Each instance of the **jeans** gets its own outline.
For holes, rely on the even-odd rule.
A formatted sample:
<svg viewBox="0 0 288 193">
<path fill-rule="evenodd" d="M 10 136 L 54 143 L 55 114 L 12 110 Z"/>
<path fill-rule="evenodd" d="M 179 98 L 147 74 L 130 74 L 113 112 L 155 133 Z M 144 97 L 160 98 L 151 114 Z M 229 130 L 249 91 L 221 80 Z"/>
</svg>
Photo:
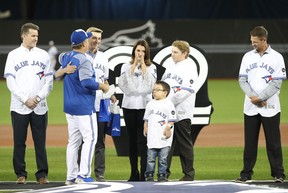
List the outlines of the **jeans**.
<svg viewBox="0 0 288 193">
<path fill-rule="evenodd" d="M 147 154 L 147 165 L 145 175 L 151 174 L 153 175 L 155 171 L 156 156 L 157 157 L 158 155 L 158 175 L 163 174 L 166 176 L 167 162 L 167 157 L 170 150 L 170 147 L 166 146 L 168 147 L 158 148 L 156 148 L 148 149 Z"/>
</svg>

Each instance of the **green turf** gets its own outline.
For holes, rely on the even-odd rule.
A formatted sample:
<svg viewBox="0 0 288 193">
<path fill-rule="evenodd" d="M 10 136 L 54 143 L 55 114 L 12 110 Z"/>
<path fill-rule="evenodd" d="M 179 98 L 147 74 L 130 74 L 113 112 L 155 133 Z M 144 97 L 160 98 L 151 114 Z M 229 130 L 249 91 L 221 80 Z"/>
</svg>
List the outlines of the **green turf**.
<svg viewBox="0 0 288 193">
<path fill-rule="evenodd" d="M 212 116 L 211 120 L 211 124 L 216 123 L 243 123 L 243 105 L 244 95 L 241 90 L 236 79 L 229 79 L 227 80 L 209 80 L 208 83 L 209 97 L 213 104 L 215 110 Z M 66 124 L 66 120 L 65 116 L 63 112 L 63 85 L 62 81 L 56 82 L 55 80 L 53 90 L 48 98 L 49 116 L 49 124 Z M 10 99 L 10 94 L 7 88 L 5 81 L 0 81 L 1 100 L 0 107 L 0 125 L 6 124 L 11 124 L 9 111 Z M 281 123 L 288 123 L 288 101 L 285 97 L 287 98 L 288 94 L 288 82 L 284 80 L 280 94 L 281 100 L 282 116 Z"/>
<path fill-rule="evenodd" d="M 211 123 L 243 123 L 243 112 L 244 94 L 240 88 L 237 80 L 229 80 L 226 79 L 222 80 L 209 80 L 208 83 L 209 96 L 210 100 L 213 104 L 214 110 L 215 110 L 211 118 Z M 280 94 L 281 108 L 281 123 L 288 123 L 288 102 L 287 98 L 288 94 L 288 80 L 283 81 L 283 82 Z"/>
<path fill-rule="evenodd" d="M 236 147 L 218 148 L 200 147 L 195 146 L 195 160 L 196 180 L 207 179 L 219 179 L 230 180 L 234 179 L 238 176 L 242 166 L 242 147 Z M 213 103 L 215 110 L 212 116 L 211 123 L 243 123 L 243 118 L 242 109 L 244 96 L 239 87 L 237 80 L 209 80 L 208 86 L 210 99 Z M 127 180 L 130 173 L 128 157 L 118 157 L 114 148 L 107 148 L 106 159 L 106 179 L 117 180 Z M 53 91 L 48 98 L 49 114 L 49 124 L 66 124 L 66 120 L 63 111 L 63 101 L 62 82 L 55 82 Z M 47 150 L 50 169 L 49 170 L 49 179 L 53 181 L 64 181 L 66 172 L 65 148 L 57 148 L 49 147 Z M 1 147 L 0 150 L 0 181 L 15 181 L 15 176 L 12 165 L 12 147 Z M 10 94 L 6 86 L 5 81 L 0 81 L 1 102 L 0 105 L 0 125 L 10 125 L 9 104 L 10 106 Z M 253 178 L 262 180 L 271 179 L 267 157 L 264 147 L 260 147 L 257 162 L 254 170 L 255 174 Z M 281 123 L 288 123 L 288 100 L 286 99 L 288 95 L 288 82 L 284 81 L 280 95 L 281 99 L 282 115 Z M 26 154 L 27 169 L 29 173 L 29 180 L 35 180 L 34 176 L 35 170 L 35 158 L 33 148 L 28 148 Z M 172 179 L 178 179 L 182 176 L 179 158 L 175 157 L 172 163 Z M 288 156 L 288 147 L 283 147 L 284 166 L 285 160 Z"/>
<path fill-rule="evenodd" d="M 243 148 L 239 147 L 221 147 L 217 148 L 213 147 L 195 147 L 195 166 L 196 174 L 195 178 L 198 180 L 232 180 L 237 178 L 242 167 L 242 156 Z M 110 180 L 128 180 L 130 173 L 130 169 L 128 157 L 117 156 L 114 147 L 110 147 L 106 149 L 106 178 Z M 49 181 L 64 181 L 66 178 L 66 159 L 65 155 L 66 151 L 65 148 L 57 148 L 51 147 L 47 149 L 49 165 Z M 1 166 L 0 181 L 12 181 L 16 180 L 12 165 L 12 155 L 13 149 L 11 147 L 0 148 L 0 160 Z M 264 147 L 260 147 L 259 150 L 257 162 L 254 171 L 255 173 L 252 179 L 265 180 L 271 180 L 270 171 L 266 151 Z M 35 181 L 34 173 L 36 169 L 35 162 L 35 157 L 33 148 L 27 148 L 26 156 L 27 170 L 29 174 L 28 180 Z M 171 169 L 172 173 L 170 179 L 178 179 L 182 177 L 180 162 L 178 157 L 174 157 L 172 163 Z M 283 157 L 288 158 L 288 147 L 283 147 Z M 94 177 L 93 172 L 92 175 Z"/>
</svg>

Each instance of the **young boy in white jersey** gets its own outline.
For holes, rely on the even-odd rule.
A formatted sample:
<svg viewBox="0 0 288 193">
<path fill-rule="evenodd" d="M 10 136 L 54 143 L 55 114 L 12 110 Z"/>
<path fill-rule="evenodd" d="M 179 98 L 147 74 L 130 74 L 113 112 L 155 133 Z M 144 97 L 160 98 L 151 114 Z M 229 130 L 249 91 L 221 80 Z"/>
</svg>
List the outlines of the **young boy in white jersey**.
<svg viewBox="0 0 288 193">
<path fill-rule="evenodd" d="M 167 161 L 167 157 L 172 143 L 173 125 L 176 118 L 175 108 L 171 100 L 165 98 L 169 95 L 170 90 L 170 86 L 166 82 L 162 81 L 157 81 L 154 86 L 153 91 L 153 99 L 147 104 L 144 116 L 144 134 L 147 138 L 147 144 L 148 148 L 147 153 L 147 165 L 145 175 L 145 181 L 154 181 L 154 177 L 156 158 L 158 156 L 158 182 L 168 181 L 166 177 Z"/>
</svg>

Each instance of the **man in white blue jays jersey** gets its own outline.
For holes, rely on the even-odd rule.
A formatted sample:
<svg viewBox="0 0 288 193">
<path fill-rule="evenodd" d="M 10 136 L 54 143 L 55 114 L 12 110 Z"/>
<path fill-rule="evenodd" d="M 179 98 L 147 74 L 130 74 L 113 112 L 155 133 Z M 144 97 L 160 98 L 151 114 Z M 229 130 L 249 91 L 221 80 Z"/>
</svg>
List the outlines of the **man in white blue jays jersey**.
<svg viewBox="0 0 288 193">
<path fill-rule="evenodd" d="M 280 128 L 280 112 L 281 112 L 279 96 L 282 81 L 286 79 L 286 73 L 284 61 L 282 55 L 273 49 L 271 47 L 267 42 L 268 34 L 267 30 L 262 26 L 256 26 L 250 33 L 251 38 L 250 39 L 254 50 L 248 52 L 243 56 L 239 74 L 239 83 L 241 88 L 245 94 L 244 109 L 244 122 L 245 144 L 243 161 L 244 165 L 239 177 L 235 180 L 242 183 L 252 179 L 253 171 L 257 157 L 257 151 L 259 134 L 261 126 L 263 126 L 266 142 L 266 148 L 271 170 L 271 175 L 274 179 L 275 182 L 283 183 L 285 178 L 281 143 Z"/>
<path fill-rule="evenodd" d="M 51 92 L 53 85 L 53 74 L 50 70 L 50 59 L 48 53 L 41 49 L 36 47 L 38 40 L 38 33 L 39 27 L 32 23 L 26 23 L 21 28 L 21 34 L 22 42 L 21 46 L 11 51 L 8 55 L 5 68 L 4 75 L 6 79 L 7 85 L 11 93 L 11 103 L 10 107 L 13 130 L 14 147 L 13 156 L 13 163 L 14 171 L 18 178 L 16 182 L 18 184 L 25 184 L 28 176 L 26 169 L 25 156 L 27 133 L 28 125 L 30 125 L 33 138 L 36 157 L 37 171 L 35 174 L 37 182 L 40 184 L 46 184 L 50 182 L 47 180 L 48 172 L 48 167 L 46 149 L 46 133 L 48 117 L 48 108 L 46 98 Z"/>
<path fill-rule="evenodd" d="M 96 79 L 97 82 L 109 85 L 108 79 L 109 77 L 109 68 L 108 59 L 103 52 L 98 49 L 101 43 L 103 30 L 95 27 L 89 27 L 85 32 L 91 32 L 92 36 L 88 40 L 89 45 L 89 49 L 87 55 L 91 56 L 92 61 Z M 105 170 L 105 136 L 104 129 L 106 122 L 98 122 L 99 118 L 100 100 L 103 99 L 103 90 L 97 90 L 96 93 L 95 107 L 97 116 L 98 126 L 98 135 L 97 142 L 95 147 L 94 166 L 94 170 L 96 181 L 101 181 L 101 182 L 105 181 L 105 176 L 104 178 Z M 111 102 L 116 102 L 115 95 L 111 99 L 115 100 Z"/>
<path fill-rule="evenodd" d="M 179 40 L 172 42 L 172 51 L 171 56 L 173 60 L 166 68 L 165 72 L 162 77 L 162 80 L 168 83 L 171 87 L 171 91 L 168 97 L 173 103 L 175 106 L 176 111 L 177 119 L 174 125 L 174 136 L 170 152 L 168 156 L 167 177 L 169 177 L 170 173 L 170 168 L 172 157 L 176 143 L 178 144 L 182 170 L 184 175 L 179 181 L 193 181 L 195 173 L 194 168 L 194 157 L 193 142 L 191 136 L 191 127 L 193 116 L 193 112 L 195 105 L 196 94 L 194 90 L 195 81 L 198 77 L 197 71 L 196 71 L 192 62 L 188 58 L 190 50 L 190 46 L 188 42 Z"/>
<path fill-rule="evenodd" d="M 100 89 L 107 93 L 109 86 L 95 81 L 95 74 L 92 65 L 91 60 L 87 58 L 85 54 L 88 50 L 88 40 L 92 35 L 90 32 L 86 33 L 83 29 L 78 29 L 73 32 L 71 36 L 71 43 L 73 51 L 63 54 L 60 59 L 61 67 L 56 73 L 57 74 L 63 75 L 63 70 L 66 69 L 67 65 L 72 65 L 76 67 L 76 71 L 74 73 L 64 74 L 64 110 L 68 124 L 68 132 L 67 159 L 66 157 L 67 165 L 67 173 L 66 186 L 75 183 L 82 183 L 93 182 L 94 180 L 91 176 L 91 164 L 97 138 L 97 128 L 96 113 L 94 105 L 96 93 L 96 90 Z M 78 167 L 77 161 L 78 155 L 78 150 L 82 142 L 83 140 L 79 170 Z"/>
</svg>

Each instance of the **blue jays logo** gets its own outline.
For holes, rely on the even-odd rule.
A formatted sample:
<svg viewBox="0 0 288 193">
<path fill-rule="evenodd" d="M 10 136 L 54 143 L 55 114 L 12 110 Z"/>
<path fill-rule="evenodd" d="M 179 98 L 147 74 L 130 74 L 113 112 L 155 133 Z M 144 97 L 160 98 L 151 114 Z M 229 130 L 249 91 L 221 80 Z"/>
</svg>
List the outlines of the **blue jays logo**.
<svg viewBox="0 0 288 193">
<path fill-rule="evenodd" d="M 42 72 L 39 72 L 35 75 L 38 75 L 41 81 L 42 77 L 44 77 L 45 76 L 44 71 L 40 71 Z"/>
<path fill-rule="evenodd" d="M 172 87 L 172 89 L 174 92 L 175 93 L 181 90 L 181 87 L 179 86 L 176 86 Z"/>
<path fill-rule="evenodd" d="M 105 80 L 105 79 L 104 75 L 103 75 L 99 77 L 99 81 L 100 79 L 103 83 Z"/>
<path fill-rule="evenodd" d="M 269 76 L 265 76 L 261 78 L 263 79 L 267 82 L 265 83 L 268 83 L 273 80 L 272 76 L 271 75 L 267 75 Z"/>
<path fill-rule="evenodd" d="M 166 125 L 166 122 L 163 120 L 158 122 L 161 126 Z"/>
</svg>

